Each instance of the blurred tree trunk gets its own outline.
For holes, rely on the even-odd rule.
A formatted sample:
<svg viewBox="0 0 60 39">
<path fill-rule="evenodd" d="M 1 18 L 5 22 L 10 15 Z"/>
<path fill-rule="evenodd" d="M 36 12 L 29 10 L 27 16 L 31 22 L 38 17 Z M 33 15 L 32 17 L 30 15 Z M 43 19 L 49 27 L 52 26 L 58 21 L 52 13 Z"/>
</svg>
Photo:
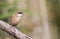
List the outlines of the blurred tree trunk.
<svg viewBox="0 0 60 39">
<path fill-rule="evenodd" d="M 49 15 L 50 12 L 48 12 L 48 6 L 46 5 L 46 0 L 29 0 L 29 3 L 30 5 L 29 6 L 30 8 L 29 8 L 32 11 L 32 21 L 35 24 L 35 26 L 38 26 L 36 28 L 34 28 L 34 36 L 33 37 L 34 39 L 57 39 L 57 27 L 54 27 L 55 25 L 52 24 L 52 26 L 49 21 L 50 19 L 49 18 L 50 18 Z M 39 14 L 39 10 L 40 10 L 40 16 L 38 15 Z M 39 25 L 39 21 L 41 25 Z M 52 23 L 52 20 L 51 23 Z M 52 0 L 51 1 L 52 1 Z M 49 18 L 48 18 L 49 17 Z M 51 19 L 52 19 L 52 18 Z M 39 19 L 39 20 L 38 19 Z M 42 23 L 42 24 L 41 23 Z"/>
<path fill-rule="evenodd" d="M 32 35 L 33 39 L 38 39 L 39 38 L 40 39 L 41 33 L 41 31 L 40 20 L 41 22 L 40 18 L 41 20 L 39 9 L 40 11 L 39 6 L 39 1 L 37 0 L 29 0 L 29 8 L 30 6 L 29 10 L 30 8 L 32 16 L 31 18 L 31 21 L 34 25 L 30 27 L 33 27 L 33 31 Z M 39 30 L 38 31 L 38 29 L 39 29 Z M 39 35 L 38 36 L 38 34 L 39 34 Z"/>
<path fill-rule="evenodd" d="M 42 0 L 38 1 L 40 2 L 40 11 L 42 19 L 42 29 L 43 27 L 42 39 L 52 39 L 50 35 L 51 35 L 50 32 L 50 28 L 48 16 L 48 12 L 46 4 L 46 0 Z"/>
</svg>

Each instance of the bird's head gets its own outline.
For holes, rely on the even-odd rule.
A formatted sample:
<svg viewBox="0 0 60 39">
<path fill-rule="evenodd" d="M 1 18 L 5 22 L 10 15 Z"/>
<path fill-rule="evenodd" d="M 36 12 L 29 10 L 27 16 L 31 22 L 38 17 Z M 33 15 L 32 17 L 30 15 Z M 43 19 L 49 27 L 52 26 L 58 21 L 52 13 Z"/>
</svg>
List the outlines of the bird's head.
<svg viewBox="0 0 60 39">
<path fill-rule="evenodd" d="M 22 17 L 20 16 L 22 16 L 22 12 L 18 12 L 18 16 Z"/>
</svg>

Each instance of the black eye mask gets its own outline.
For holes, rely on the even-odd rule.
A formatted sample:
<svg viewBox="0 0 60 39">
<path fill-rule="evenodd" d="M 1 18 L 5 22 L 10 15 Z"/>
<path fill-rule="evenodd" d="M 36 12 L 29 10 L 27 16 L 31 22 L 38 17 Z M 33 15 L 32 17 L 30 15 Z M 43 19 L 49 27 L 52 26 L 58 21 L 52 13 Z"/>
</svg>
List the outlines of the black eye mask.
<svg viewBox="0 0 60 39">
<path fill-rule="evenodd" d="M 22 14 L 22 12 L 18 12 L 18 14 Z"/>
</svg>

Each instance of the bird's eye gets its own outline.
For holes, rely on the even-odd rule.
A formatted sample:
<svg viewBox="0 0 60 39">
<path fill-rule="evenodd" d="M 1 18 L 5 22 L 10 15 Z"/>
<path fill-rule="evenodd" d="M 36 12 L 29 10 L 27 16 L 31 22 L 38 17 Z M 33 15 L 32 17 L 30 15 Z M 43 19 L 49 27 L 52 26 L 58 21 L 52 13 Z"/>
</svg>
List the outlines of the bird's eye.
<svg viewBox="0 0 60 39">
<path fill-rule="evenodd" d="M 18 12 L 18 14 L 22 14 L 22 12 Z"/>
</svg>

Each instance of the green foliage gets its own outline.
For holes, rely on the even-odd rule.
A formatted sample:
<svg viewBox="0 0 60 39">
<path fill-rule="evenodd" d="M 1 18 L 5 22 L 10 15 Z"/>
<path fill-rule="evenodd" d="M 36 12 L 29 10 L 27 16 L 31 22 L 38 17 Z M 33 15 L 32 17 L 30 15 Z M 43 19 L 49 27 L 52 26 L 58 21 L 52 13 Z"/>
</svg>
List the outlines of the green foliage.
<svg viewBox="0 0 60 39">
<path fill-rule="evenodd" d="M 7 0 L 0 0 L 0 20 L 4 20 L 9 18 L 13 13 L 17 11 L 17 7 L 16 4 L 17 6 L 17 2 L 18 1 L 14 0 L 13 3 L 8 3 Z M 5 8 L 9 9 L 7 11 L 7 13 L 3 12 L 4 8 Z M 4 15 L 4 13 L 5 13 L 5 14 Z"/>
<path fill-rule="evenodd" d="M 4 19 L 9 17 L 15 12 L 9 12 L 11 13 L 7 13 L 3 15 L 0 15 L 0 19 Z"/>
<path fill-rule="evenodd" d="M 0 9 L 3 9 L 9 6 L 9 3 L 5 0 L 0 0 Z"/>
</svg>

